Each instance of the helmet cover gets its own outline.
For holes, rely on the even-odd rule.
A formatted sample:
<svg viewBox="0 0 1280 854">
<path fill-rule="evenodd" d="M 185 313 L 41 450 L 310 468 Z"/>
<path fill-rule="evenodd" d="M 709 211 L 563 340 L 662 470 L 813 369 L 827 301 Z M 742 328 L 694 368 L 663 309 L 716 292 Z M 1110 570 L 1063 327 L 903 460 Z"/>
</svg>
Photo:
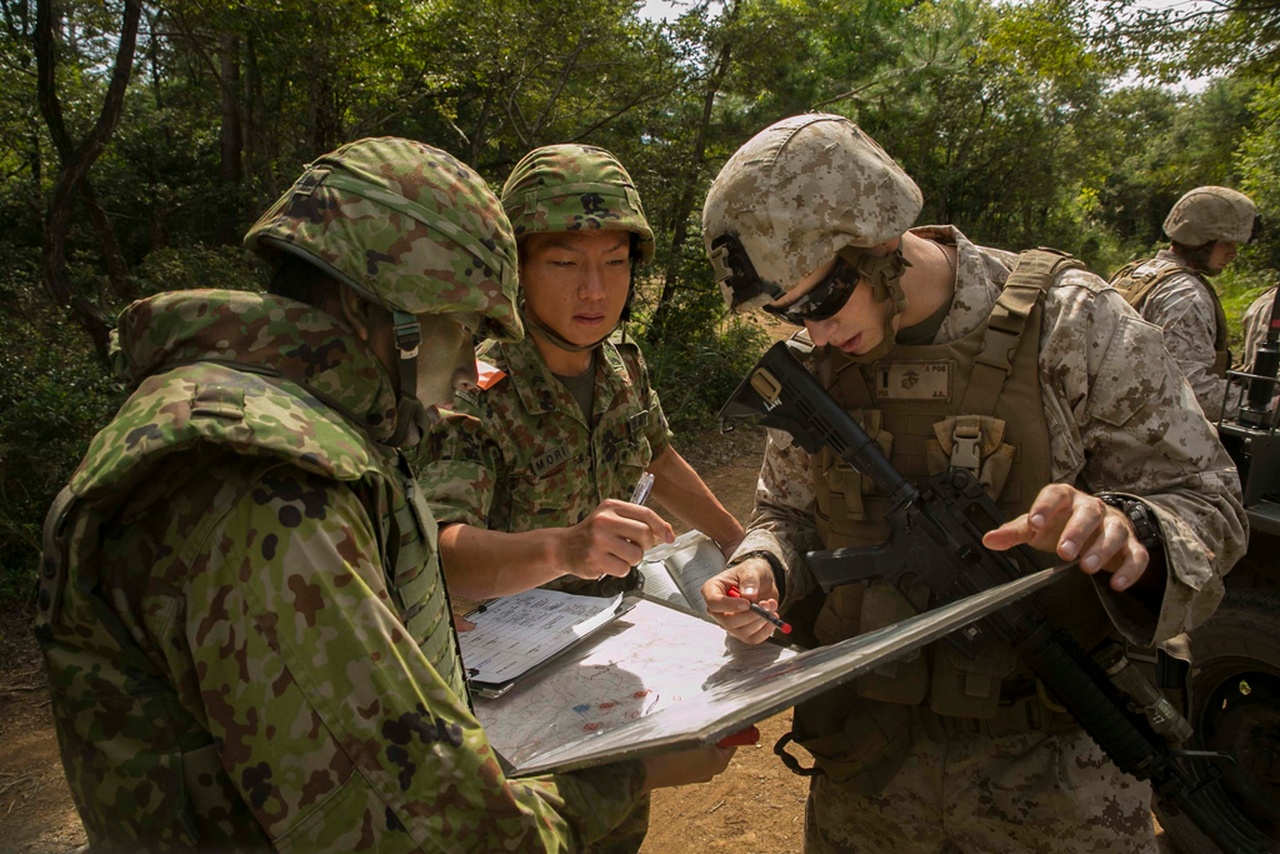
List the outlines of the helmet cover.
<svg viewBox="0 0 1280 854">
<path fill-rule="evenodd" d="M 1253 234 L 1257 212 L 1256 206 L 1249 197 L 1235 190 L 1219 186 L 1202 186 L 1187 192 L 1172 207 L 1163 225 L 1164 232 L 1170 239 L 1186 246 L 1197 247 L 1219 239 L 1242 244 L 1249 242 Z"/>
<path fill-rule="evenodd" d="M 475 171 L 446 152 L 417 141 L 390 137 L 361 139 L 318 158 L 245 235 L 245 245 L 268 258 L 280 252 L 292 253 L 317 266 L 379 305 L 413 315 L 477 312 L 482 318 L 482 335 L 516 341 L 524 335 L 516 308 L 518 269 L 514 235 L 498 200 Z"/>
<path fill-rule="evenodd" d="M 638 192 L 629 174 L 613 154 L 599 147 L 579 144 L 558 144 L 539 147 L 526 154 L 516 165 L 504 185 L 501 195 L 502 203 L 517 237 L 540 232 L 568 232 L 587 229 L 627 230 L 637 236 L 638 261 L 649 262 L 654 255 L 654 235 L 645 217 Z"/>
<path fill-rule="evenodd" d="M 742 146 L 726 163 L 711 185 L 703 211 L 704 239 L 728 306 L 740 312 L 779 298 L 796 283 L 847 248 L 871 249 L 903 235 L 914 223 L 924 204 L 920 189 L 899 165 L 852 121 L 839 115 L 815 113 L 790 117 L 767 127 Z M 748 259 L 757 287 L 742 288 L 745 278 L 737 268 Z"/>
</svg>

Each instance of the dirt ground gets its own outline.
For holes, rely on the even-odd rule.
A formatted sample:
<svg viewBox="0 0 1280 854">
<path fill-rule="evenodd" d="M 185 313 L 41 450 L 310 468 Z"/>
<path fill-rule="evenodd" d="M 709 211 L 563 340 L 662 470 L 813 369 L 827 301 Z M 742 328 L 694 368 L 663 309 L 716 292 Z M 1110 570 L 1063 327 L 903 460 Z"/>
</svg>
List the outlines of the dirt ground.
<svg viewBox="0 0 1280 854">
<path fill-rule="evenodd" d="M 0 850 L 28 854 L 66 854 L 85 844 L 85 836 L 70 800 L 57 751 L 44 675 L 30 631 L 29 607 L 0 617 Z M 788 772 L 772 754 L 772 745 L 789 727 L 789 712 L 760 723 L 760 744 L 739 749 L 727 772 L 707 784 L 660 790 L 654 794 L 650 833 L 642 849 L 643 854 L 732 851 L 736 854 L 780 854 L 802 850 L 805 781 Z M 759 429 L 747 429 L 725 436 L 701 437 L 687 449 L 692 462 L 730 511 L 745 520 L 749 513 L 764 437 Z M 1162 850 L 1172 854 L 1172 849 L 1163 843 Z"/>
</svg>

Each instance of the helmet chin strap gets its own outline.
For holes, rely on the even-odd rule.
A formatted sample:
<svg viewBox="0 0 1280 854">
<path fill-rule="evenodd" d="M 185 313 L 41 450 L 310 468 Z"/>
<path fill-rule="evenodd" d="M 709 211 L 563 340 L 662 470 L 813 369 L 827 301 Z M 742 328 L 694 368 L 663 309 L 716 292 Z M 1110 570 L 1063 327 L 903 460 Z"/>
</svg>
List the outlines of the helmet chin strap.
<svg viewBox="0 0 1280 854">
<path fill-rule="evenodd" d="M 394 448 L 416 445 L 421 440 L 426 418 L 425 408 L 417 396 L 417 362 L 422 330 L 416 316 L 396 309 L 393 313 L 395 343 L 399 354 L 397 365 L 399 384 L 397 399 L 395 430 L 386 443 Z"/>
<path fill-rule="evenodd" d="M 601 345 L 624 322 L 626 311 L 619 319 L 605 334 L 593 342 L 585 345 L 570 342 L 538 318 L 534 318 L 526 311 L 523 299 L 521 299 L 519 310 L 521 318 L 529 332 L 558 348 L 570 352 L 584 352 L 593 350 Z M 630 292 L 627 305 L 630 306 Z"/>
<path fill-rule="evenodd" d="M 839 254 L 848 264 L 858 271 L 859 276 L 872 287 L 873 300 L 878 303 L 890 301 L 890 308 L 885 318 L 882 339 L 876 347 L 866 353 L 848 357 L 853 361 L 861 363 L 875 362 L 884 357 L 895 344 L 897 331 L 893 325 L 894 318 L 906 310 L 908 301 L 901 285 L 902 274 L 911 264 L 905 259 L 900 245 L 888 256 L 873 256 L 851 248 L 843 249 Z"/>
</svg>

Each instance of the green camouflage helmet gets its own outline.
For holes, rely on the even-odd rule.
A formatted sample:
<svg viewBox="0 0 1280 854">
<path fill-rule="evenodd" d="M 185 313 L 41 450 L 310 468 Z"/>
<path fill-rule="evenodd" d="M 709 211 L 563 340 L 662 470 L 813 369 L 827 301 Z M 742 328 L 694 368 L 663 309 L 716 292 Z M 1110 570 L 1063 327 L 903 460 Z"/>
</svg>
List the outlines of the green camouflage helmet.
<svg viewBox="0 0 1280 854">
<path fill-rule="evenodd" d="M 564 232 L 588 229 L 620 230 L 637 234 L 639 259 L 642 264 L 652 259 L 654 252 L 654 235 L 644 215 L 639 194 L 628 172 L 611 153 L 599 147 L 577 144 L 557 144 L 534 149 L 518 162 L 502 189 L 502 204 L 518 237 L 535 232 Z"/>
<path fill-rule="evenodd" d="M 843 250 L 873 248 L 904 234 L 913 224 L 924 204 L 920 190 L 898 164 L 853 122 L 839 115 L 815 113 L 791 117 L 769 126 L 744 144 L 726 163 L 711 185 L 702 214 L 705 243 L 728 307 L 741 312 L 770 303 Z"/>
<path fill-rule="evenodd" d="M 1235 190 L 1219 186 L 1202 186 L 1189 191 L 1178 200 L 1170 211 L 1163 226 L 1166 235 L 1172 240 L 1189 247 L 1197 247 L 1213 241 L 1224 240 L 1242 244 L 1249 242 L 1253 234 L 1257 211 L 1256 207 L 1249 197 Z"/>
<path fill-rule="evenodd" d="M 524 336 L 515 305 L 518 283 L 516 247 L 510 225 L 496 197 L 473 170 L 444 151 L 416 141 L 389 137 L 364 139 L 343 146 L 308 165 L 300 178 L 246 233 L 245 245 L 266 257 L 286 251 L 315 264 L 372 301 L 392 310 L 414 315 L 477 312 L 484 321 L 483 335 L 514 341 Z"/>
</svg>

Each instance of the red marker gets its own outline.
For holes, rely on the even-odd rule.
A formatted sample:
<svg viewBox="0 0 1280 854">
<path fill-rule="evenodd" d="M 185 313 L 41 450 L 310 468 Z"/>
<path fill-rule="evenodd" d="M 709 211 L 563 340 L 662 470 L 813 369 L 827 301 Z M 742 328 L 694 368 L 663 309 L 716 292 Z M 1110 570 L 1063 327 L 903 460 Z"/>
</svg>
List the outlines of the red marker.
<svg viewBox="0 0 1280 854">
<path fill-rule="evenodd" d="M 717 742 L 716 746 L 723 748 L 732 747 L 753 745 L 758 743 L 760 734 L 757 728 L 753 724 L 745 729 L 725 737 Z"/>
<path fill-rule="evenodd" d="M 754 602 L 750 602 L 749 605 L 751 611 L 771 623 L 785 634 L 790 634 L 792 630 L 790 624 L 784 621 L 778 616 L 766 610 Z M 734 598 L 742 598 L 742 594 L 736 585 L 730 585 L 726 592 L 729 597 Z"/>
</svg>

